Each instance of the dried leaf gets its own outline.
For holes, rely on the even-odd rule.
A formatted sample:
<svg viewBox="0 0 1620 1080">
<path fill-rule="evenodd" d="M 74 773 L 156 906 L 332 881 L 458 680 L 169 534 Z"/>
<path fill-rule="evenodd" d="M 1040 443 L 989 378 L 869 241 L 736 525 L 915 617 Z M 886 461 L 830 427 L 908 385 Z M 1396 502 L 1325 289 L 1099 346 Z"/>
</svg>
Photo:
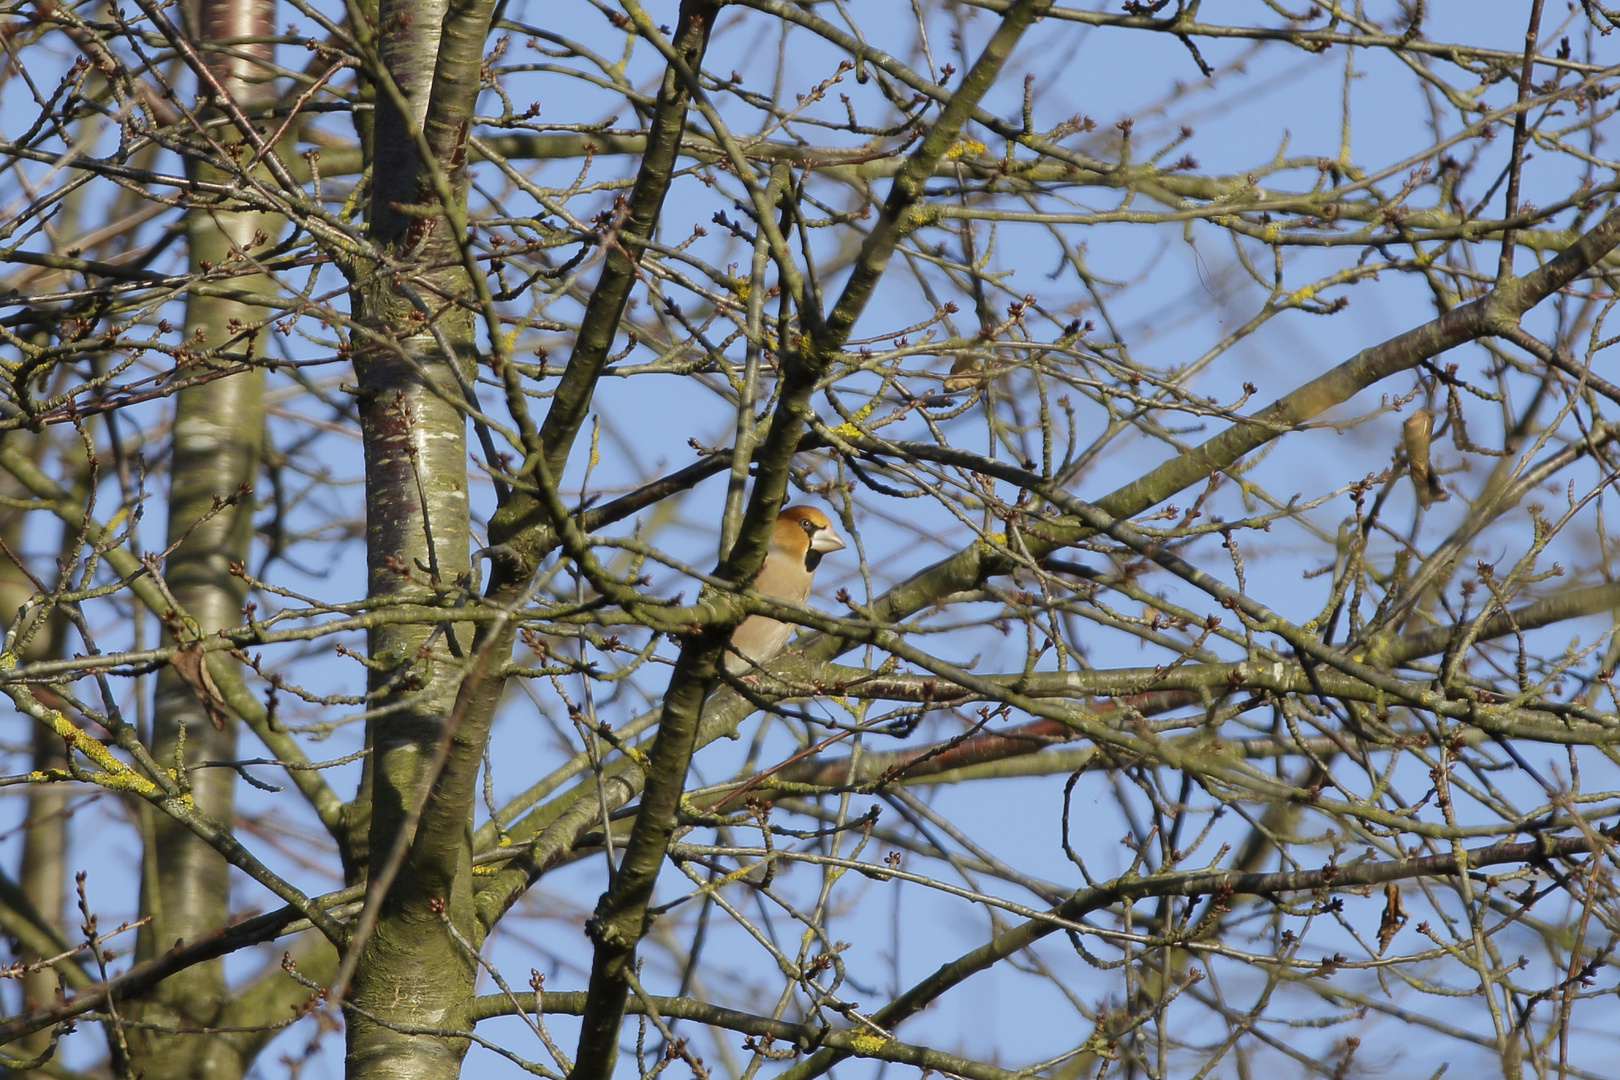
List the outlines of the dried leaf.
<svg viewBox="0 0 1620 1080">
<path fill-rule="evenodd" d="M 216 730 L 223 730 L 231 714 L 225 701 L 207 666 L 206 657 L 200 642 L 193 642 L 176 651 L 170 658 L 170 666 L 191 689 L 203 706 Z"/>
<path fill-rule="evenodd" d="M 1430 409 L 1421 407 L 1403 423 L 1403 442 L 1409 470 L 1419 504 L 1426 510 L 1434 501 L 1445 501 L 1449 496 L 1432 470 L 1431 463 L 1431 445 L 1434 415 Z"/>
<path fill-rule="evenodd" d="M 947 393 L 965 392 L 974 388 L 982 381 L 983 373 L 979 358 L 970 353 L 959 353 L 955 358 L 949 373 L 944 380 L 943 386 Z"/>
<path fill-rule="evenodd" d="M 1385 890 L 1386 902 L 1377 935 L 1380 955 L 1386 950 L 1391 940 L 1407 921 L 1409 917 L 1403 905 L 1398 884 L 1392 881 L 1386 884 Z"/>
</svg>

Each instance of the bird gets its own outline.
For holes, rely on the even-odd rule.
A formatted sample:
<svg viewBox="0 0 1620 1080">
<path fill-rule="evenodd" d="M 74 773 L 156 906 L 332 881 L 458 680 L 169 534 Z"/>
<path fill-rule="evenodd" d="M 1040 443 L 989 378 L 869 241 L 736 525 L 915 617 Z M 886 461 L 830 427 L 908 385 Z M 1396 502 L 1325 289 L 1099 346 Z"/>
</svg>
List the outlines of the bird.
<svg viewBox="0 0 1620 1080">
<path fill-rule="evenodd" d="M 846 547 L 824 512 L 811 506 L 793 506 L 782 510 L 775 521 L 769 551 L 752 585 L 765 598 L 803 604 L 809 594 L 814 573 L 824 555 Z M 725 669 L 729 674 L 740 675 L 768 662 L 783 649 L 795 626 L 763 615 L 751 615 L 742 622 L 733 633 L 725 660 Z"/>
<path fill-rule="evenodd" d="M 1420 407 L 1403 423 L 1403 442 L 1407 457 L 1408 469 L 1420 507 L 1427 510 L 1435 501 L 1445 501 L 1450 499 L 1439 478 L 1433 471 L 1431 460 L 1431 445 L 1434 417 L 1433 411 L 1426 407 Z"/>
</svg>

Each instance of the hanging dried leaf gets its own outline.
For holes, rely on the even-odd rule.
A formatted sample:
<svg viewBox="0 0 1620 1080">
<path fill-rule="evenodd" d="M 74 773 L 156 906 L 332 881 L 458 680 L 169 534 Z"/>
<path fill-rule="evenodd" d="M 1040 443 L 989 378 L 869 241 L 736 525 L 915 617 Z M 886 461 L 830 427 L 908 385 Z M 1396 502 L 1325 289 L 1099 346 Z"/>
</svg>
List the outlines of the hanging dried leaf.
<svg viewBox="0 0 1620 1080">
<path fill-rule="evenodd" d="M 980 358 L 971 353 L 958 353 L 943 384 L 946 393 L 959 393 L 971 390 L 978 386 L 983 380 L 983 367 Z"/>
<path fill-rule="evenodd" d="M 221 692 L 208 669 L 206 657 L 200 642 L 193 642 L 174 652 L 170 659 L 170 666 L 191 689 L 200 701 L 216 729 L 223 730 L 231 714 Z"/>
<path fill-rule="evenodd" d="M 1402 902 L 1399 886 L 1394 882 L 1388 882 L 1385 889 L 1386 904 L 1381 919 L 1377 937 L 1380 955 L 1384 952 L 1395 935 L 1407 921 L 1409 917 Z"/>
<path fill-rule="evenodd" d="M 1409 470 L 1420 506 L 1426 509 L 1435 501 L 1445 501 L 1449 496 L 1432 470 L 1431 463 L 1431 446 L 1434 416 L 1432 410 L 1422 406 L 1403 423 L 1403 441 Z"/>
</svg>

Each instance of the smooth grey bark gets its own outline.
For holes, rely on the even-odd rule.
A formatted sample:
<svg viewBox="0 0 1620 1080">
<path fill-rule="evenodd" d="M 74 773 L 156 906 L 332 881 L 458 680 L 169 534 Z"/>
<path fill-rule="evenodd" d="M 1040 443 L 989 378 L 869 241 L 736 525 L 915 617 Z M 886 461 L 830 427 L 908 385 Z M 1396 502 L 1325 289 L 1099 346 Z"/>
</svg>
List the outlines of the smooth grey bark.
<svg viewBox="0 0 1620 1080">
<path fill-rule="evenodd" d="M 465 144 L 493 3 L 432 0 L 383 0 L 374 25 L 360 31 L 377 102 L 368 233 L 375 251 L 368 265 L 351 268 L 354 350 L 366 468 L 368 593 L 453 608 L 466 601 L 471 582 L 464 401 L 477 371 L 471 281 L 463 261 L 466 193 Z M 470 628 L 447 619 L 437 624 L 377 626 L 369 634 L 371 705 L 381 713 L 367 724 L 369 756 L 353 815 L 357 841 L 352 872 L 366 874 L 368 899 L 339 980 L 350 971 L 346 1069 L 349 1076 L 423 1078 L 458 1076 L 468 1042 L 455 1036 L 477 972 L 470 950 L 481 940 L 473 910 L 470 785 L 456 783 L 458 760 L 481 757 L 485 729 L 465 724 L 458 703 L 474 644 Z"/>
<path fill-rule="evenodd" d="M 174 420 L 167 542 L 176 546 L 164 569 L 168 589 L 191 621 L 175 621 L 168 627 L 170 640 L 191 640 L 240 623 L 247 588 L 230 566 L 248 559 L 253 536 L 251 489 L 258 473 L 264 420 L 262 371 L 250 370 L 187 388 L 178 395 Z M 226 924 L 229 916 L 230 865 L 186 826 L 143 805 L 150 846 L 142 890 L 143 910 L 153 921 L 140 934 L 139 957 L 146 960 L 181 941 L 194 940 Z M 218 727 L 190 686 L 170 666 L 158 675 L 154 707 L 154 757 L 171 768 L 201 760 L 232 760 L 238 755 L 235 718 Z M 191 292 L 186 299 L 186 333 L 196 350 L 189 362 L 202 369 L 251 359 L 263 335 L 249 328 L 264 316 L 261 309 Z M 247 1065 L 227 1040 L 144 1031 L 129 1034 L 134 1067 L 155 1080 L 167 1077 L 240 1077 Z M 216 1025 L 229 999 L 222 959 L 191 968 L 162 983 L 136 1012 L 144 1022 L 194 1028 Z M 244 259 L 275 227 L 261 215 L 205 203 L 188 211 L 187 238 L 192 267 Z M 203 47 L 273 32 L 275 0 L 200 0 L 195 10 L 194 39 Z M 204 51 L 205 60 L 221 85 L 246 112 L 268 99 L 271 88 L 263 65 L 274 59 L 272 44 L 231 44 L 229 53 Z M 229 823 L 234 817 L 235 773 L 228 769 L 205 769 L 188 774 L 195 806 L 215 820 Z M 192 171 L 205 174 L 215 170 L 196 160 Z"/>
</svg>

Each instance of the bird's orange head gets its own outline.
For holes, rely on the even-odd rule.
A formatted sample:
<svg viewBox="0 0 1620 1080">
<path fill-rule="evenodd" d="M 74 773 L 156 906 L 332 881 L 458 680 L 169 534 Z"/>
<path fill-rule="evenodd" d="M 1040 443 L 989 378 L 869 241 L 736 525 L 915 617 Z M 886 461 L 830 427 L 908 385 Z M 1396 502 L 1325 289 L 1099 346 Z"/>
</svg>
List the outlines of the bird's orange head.
<svg viewBox="0 0 1620 1080">
<path fill-rule="evenodd" d="M 845 548 L 845 544 L 834 529 L 827 515 L 816 507 L 800 505 L 786 508 L 778 515 L 773 534 L 772 545 L 795 559 L 802 559 L 806 570 L 813 571 L 824 554 Z"/>
</svg>

